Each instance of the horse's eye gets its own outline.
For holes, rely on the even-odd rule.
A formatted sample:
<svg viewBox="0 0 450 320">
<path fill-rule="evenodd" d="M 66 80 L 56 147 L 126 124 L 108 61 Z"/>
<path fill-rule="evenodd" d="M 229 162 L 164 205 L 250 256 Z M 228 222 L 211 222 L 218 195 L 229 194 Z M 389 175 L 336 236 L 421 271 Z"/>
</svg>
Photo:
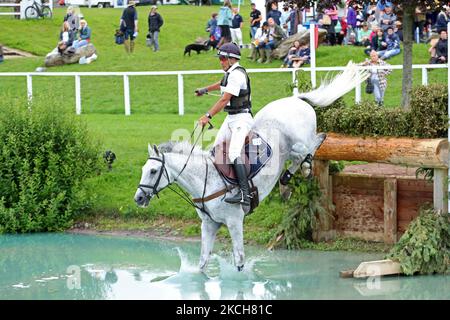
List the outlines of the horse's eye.
<svg viewBox="0 0 450 320">
<path fill-rule="evenodd" d="M 154 174 L 158 171 L 155 169 L 151 169 L 150 173 L 153 174 Z"/>
</svg>

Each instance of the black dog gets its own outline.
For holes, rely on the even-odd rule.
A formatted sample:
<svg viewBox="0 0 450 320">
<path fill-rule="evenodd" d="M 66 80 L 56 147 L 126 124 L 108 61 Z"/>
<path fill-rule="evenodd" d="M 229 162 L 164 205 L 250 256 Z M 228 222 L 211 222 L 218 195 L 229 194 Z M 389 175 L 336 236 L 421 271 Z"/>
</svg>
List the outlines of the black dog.
<svg viewBox="0 0 450 320">
<path fill-rule="evenodd" d="M 191 55 L 191 51 L 196 51 L 198 55 L 202 51 L 209 51 L 210 47 L 210 45 L 209 41 L 206 41 L 202 44 L 196 43 L 190 44 L 186 46 L 184 52 L 184 57 L 188 52 L 189 56 Z"/>
</svg>

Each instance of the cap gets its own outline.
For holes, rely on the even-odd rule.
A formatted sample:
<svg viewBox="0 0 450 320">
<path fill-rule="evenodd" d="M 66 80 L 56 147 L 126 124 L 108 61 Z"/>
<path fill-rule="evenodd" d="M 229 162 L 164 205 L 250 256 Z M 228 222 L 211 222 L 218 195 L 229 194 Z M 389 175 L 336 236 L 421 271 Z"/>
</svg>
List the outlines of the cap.
<svg viewBox="0 0 450 320">
<path fill-rule="evenodd" d="M 129 1 L 127 6 L 135 6 L 136 5 L 135 1 Z"/>
<path fill-rule="evenodd" d="M 262 26 L 269 26 L 268 22 L 266 21 L 264 22 L 263 22 Z"/>
<path fill-rule="evenodd" d="M 219 48 L 219 50 L 217 56 L 224 56 L 230 58 L 234 58 L 239 60 L 241 57 L 241 55 L 239 47 L 234 43 L 227 43 L 223 45 Z"/>
</svg>

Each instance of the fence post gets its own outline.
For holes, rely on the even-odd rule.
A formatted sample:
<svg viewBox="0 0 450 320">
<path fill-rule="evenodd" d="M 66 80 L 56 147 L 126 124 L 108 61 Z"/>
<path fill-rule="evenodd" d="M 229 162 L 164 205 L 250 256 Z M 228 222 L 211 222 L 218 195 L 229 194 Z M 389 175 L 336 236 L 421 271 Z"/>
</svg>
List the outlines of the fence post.
<svg viewBox="0 0 450 320">
<path fill-rule="evenodd" d="M 443 169 L 434 169 L 433 184 L 433 201 L 434 209 L 442 211 L 444 213 L 448 213 L 447 201 L 445 191 L 446 190 L 447 170 Z"/>
<path fill-rule="evenodd" d="M 294 85 L 293 90 L 293 96 L 296 97 L 297 97 L 299 92 L 298 91 L 298 81 L 296 77 L 296 71 L 294 68 L 292 71 L 292 81 Z"/>
<path fill-rule="evenodd" d="M 416 43 L 418 44 L 420 43 L 419 32 L 419 27 L 416 27 L 415 31 Z"/>
<path fill-rule="evenodd" d="M 313 23 L 311 24 L 310 25 L 310 55 L 311 79 L 312 89 L 316 88 L 317 83 L 316 82 L 316 56 L 315 35 L 315 24 Z"/>
<path fill-rule="evenodd" d="M 427 68 L 422 68 L 422 85 L 427 86 L 428 84 L 428 77 Z"/>
<path fill-rule="evenodd" d="M 81 100 L 80 81 L 80 77 L 79 75 L 75 75 L 75 90 L 76 114 L 79 115 L 81 114 Z"/>
<path fill-rule="evenodd" d="M 180 72 L 178 75 L 178 99 L 179 111 L 179 115 L 184 115 L 184 85 L 183 76 Z"/>
<path fill-rule="evenodd" d="M 31 75 L 27 75 L 27 96 L 28 102 L 32 102 L 33 91 L 32 86 L 32 77 Z"/>
<path fill-rule="evenodd" d="M 125 115 L 127 115 L 127 116 L 131 114 L 130 109 L 130 102 L 129 83 L 129 79 L 128 75 L 124 75 L 123 77 L 124 85 L 124 95 L 125 111 Z"/>
<path fill-rule="evenodd" d="M 384 242 L 388 244 L 393 244 L 397 242 L 397 179 L 385 179 L 384 182 Z"/>
</svg>

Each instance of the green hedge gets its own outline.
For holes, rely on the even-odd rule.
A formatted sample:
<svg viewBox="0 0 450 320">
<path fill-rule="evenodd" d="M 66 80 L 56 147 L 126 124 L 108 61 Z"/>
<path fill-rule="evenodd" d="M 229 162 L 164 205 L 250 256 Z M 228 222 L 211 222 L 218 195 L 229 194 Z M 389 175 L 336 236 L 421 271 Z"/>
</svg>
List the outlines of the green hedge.
<svg viewBox="0 0 450 320">
<path fill-rule="evenodd" d="M 395 109 L 390 109 L 379 107 L 373 102 L 365 101 L 359 104 L 348 107 L 343 105 L 342 100 L 339 100 L 331 106 L 327 108 L 322 108 L 316 107 L 318 130 L 326 132 L 333 132 L 351 135 L 370 136 L 406 136 L 420 138 L 438 138 L 447 136 L 448 120 L 447 113 L 448 99 L 447 86 L 440 84 L 435 84 L 428 86 L 420 86 L 413 89 L 412 94 L 411 107 L 409 111 L 405 111 L 399 108 Z"/>
<path fill-rule="evenodd" d="M 87 132 L 85 125 L 73 115 L 63 112 L 62 102 L 49 96 L 43 104 L 25 105 L 12 99 L 0 106 L 0 232 L 29 232 L 62 230 L 70 225 L 73 215 L 88 206 L 88 198 L 83 186 L 83 180 L 99 169 L 100 160 L 97 144 L 92 141 Z"/>
</svg>

